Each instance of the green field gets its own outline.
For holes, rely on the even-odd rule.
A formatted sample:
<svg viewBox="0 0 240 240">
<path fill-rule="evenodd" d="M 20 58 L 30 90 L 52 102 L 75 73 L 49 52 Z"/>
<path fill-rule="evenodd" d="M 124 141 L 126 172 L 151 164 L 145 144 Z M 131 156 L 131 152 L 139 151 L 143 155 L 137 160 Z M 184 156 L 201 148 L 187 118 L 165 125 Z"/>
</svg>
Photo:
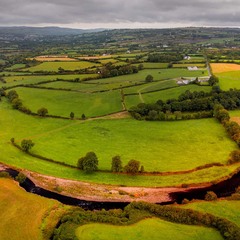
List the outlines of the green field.
<svg viewBox="0 0 240 240">
<path fill-rule="evenodd" d="M 122 110 L 121 97 L 119 90 L 93 94 L 89 93 L 81 93 L 65 91 L 38 89 L 21 88 L 17 88 L 17 92 L 22 100 L 24 105 L 32 110 L 33 112 L 37 112 L 38 108 L 44 107 L 48 109 L 49 114 L 54 115 L 60 116 L 69 117 L 70 112 L 74 112 L 76 117 L 80 118 L 84 112 L 87 117 L 98 116 L 118 112 Z"/>
<path fill-rule="evenodd" d="M 123 240 L 127 239 L 136 240 L 140 239 L 149 240 L 170 240 L 174 239 L 181 240 L 221 240 L 223 239 L 219 232 L 213 229 L 197 226 L 191 226 L 180 224 L 173 223 L 162 220 L 155 218 L 143 220 L 133 225 L 127 226 L 115 226 L 107 224 L 89 224 L 81 226 L 76 230 L 76 234 L 79 240 L 96 240 L 94 239 L 102 240 L 106 240 L 110 239 L 115 240 Z"/>
<path fill-rule="evenodd" d="M 100 66 L 100 64 L 88 62 L 89 61 L 81 61 L 77 62 L 44 62 L 36 66 L 28 68 L 23 69 L 22 71 L 28 71 L 32 72 L 43 71 L 54 72 L 58 72 L 58 70 L 60 67 L 64 69 L 65 70 L 70 70 L 72 71 L 77 70 L 94 67 L 95 66 Z"/>
<path fill-rule="evenodd" d="M 32 151 L 62 161 L 66 160 L 70 163 L 76 165 L 77 159 L 86 154 L 87 151 L 95 151 L 99 159 L 99 169 L 110 169 L 111 161 L 112 156 L 120 154 L 125 165 L 131 158 L 140 160 L 144 166 L 146 171 L 157 170 L 162 171 L 185 170 L 207 163 L 217 161 L 225 162 L 231 150 L 236 149 L 236 145 L 228 138 L 222 126 L 212 119 L 184 121 L 178 122 L 140 122 L 133 120 L 107 120 L 87 121 L 82 123 L 77 121 L 69 121 L 58 119 L 49 119 L 29 116 L 12 109 L 9 104 L 2 101 L 0 107 L 1 112 L 0 127 L 1 136 L 0 141 L 1 152 L 0 161 L 15 166 L 53 176 L 92 182 L 132 186 L 173 186 L 192 183 L 210 182 L 214 180 L 228 175 L 239 167 L 240 163 L 232 166 L 216 167 L 187 174 L 162 176 L 129 176 L 98 172 L 94 174 L 86 174 L 76 169 L 66 168 L 62 166 L 37 159 L 27 155 L 15 148 L 9 142 L 13 136 L 17 141 L 24 138 L 31 139 L 36 143 Z M 188 146 L 187 152 L 182 150 Z"/>
<path fill-rule="evenodd" d="M 176 82 L 176 80 L 166 80 L 162 81 L 155 82 L 149 83 L 147 83 L 143 85 L 131 87 L 124 89 L 124 94 L 128 94 L 141 92 L 142 93 L 146 92 L 162 90 L 163 89 L 176 87 L 178 86 Z"/>
<path fill-rule="evenodd" d="M 195 66 L 199 68 L 204 68 L 207 66 L 204 64 L 193 64 L 189 63 L 191 64 L 173 64 L 173 68 L 184 68 L 191 67 Z"/>
<path fill-rule="evenodd" d="M 175 87 L 175 85 L 174 80 L 166 80 L 168 81 L 159 82 L 159 84 L 154 85 L 154 83 L 150 84 L 145 90 L 144 87 L 146 85 L 130 88 L 124 89 L 124 93 L 132 93 L 131 91 L 133 88 L 133 91 L 137 91 L 142 88 L 143 91 L 139 91 L 143 94 L 141 94 L 141 99 L 139 95 L 129 95 L 125 96 L 125 102 L 128 109 L 133 106 L 135 106 L 140 103 L 142 102 L 149 103 L 154 103 L 158 101 L 160 99 L 164 101 L 165 101 L 169 99 L 178 98 L 180 94 L 184 93 L 186 90 L 195 91 L 199 91 L 210 92 L 212 87 L 206 86 L 191 85 Z M 159 91 L 148 93 L 143 93 L 151 90 L 161 90 Z M 168 87 L 172 87 L 173 88 L 163 90 L 165 89 L 163 88 L 170 88 Z M 162 91 L 161 89 L 162 86 Z"/>
<path fill-rule="evenodd" d="M 214 201 L 210 202 L 200 201 L 192 203 L 187 204 L 182 207 L 186 208 L 196 210 L 200 212 L 209 213 L 216 216 L 227 219 L 228 220 L 235 223 L 236 224 L 240 227 L 240 201 L 236 201 L 230 200 L 229 201 L 225 200 L 221 200 L 217 201 Z"/>
<path fill-rule="evenodd" d="M 51 215 L 51 224 L 53 228 L 55 223 L 56 224 L 60 217 L 56 213 L 57 208 L 61 207 L 60 203 L 54 200 L 47 199 L 33 194 L 28 193 L 17 185 L 13 180 L 0 178 L 0 210 L 1 208 L 0 215 L 1 220 L 0 229 L 0 236 L 1 240 L 17 240 L 21 239 L 28 240 L 43 240 L 43 237 L 41 229 L 46 223 L 46 219 L 44 220 L 45 217 Z"/>
<path fill-rule="evenodd" d="M 228 90 L 232 88 L 240 89 L 240 71 L 233 71 L 231 72 L 219 73 L 215 75 L 219 78 L 219 84 L 221 89 L 224 90 Z"/>
<path fill-rule="evenodd" d="M 164 69 L 168 68 L 168 65 L 170 64 L 166 63 L 153 63 L 146 62 L 142 63 L 142 64 L 145 70 L 146 69 Z M 133 65 L 137 66 L 140 64 L 134 64 Z"/>
<path fill-rule="evenodd" d="M 208 75 L 208 71 L 189 71 L 186 69 L 144 69 L 146 70 L 142 70 L 135 74 L 132 74 L 120 76 L 110 78 L 95 80 L 91 82 L 103 82 L 107 83 L 112 82 L 134 81 L 145 81 L 146 76 L 150 74 L 153 76 L 154 80 L 162 80 L 175 78 L 184 77 L 199 77 Z"/>
<path fill-rule="evenodd" d="M 6 70 L 17 70 L 23 68 L 25 68 L 26 65 L 24 64 L 14 64 L 14 65 L 10 67 L 5 69 Z"/>
</svg>

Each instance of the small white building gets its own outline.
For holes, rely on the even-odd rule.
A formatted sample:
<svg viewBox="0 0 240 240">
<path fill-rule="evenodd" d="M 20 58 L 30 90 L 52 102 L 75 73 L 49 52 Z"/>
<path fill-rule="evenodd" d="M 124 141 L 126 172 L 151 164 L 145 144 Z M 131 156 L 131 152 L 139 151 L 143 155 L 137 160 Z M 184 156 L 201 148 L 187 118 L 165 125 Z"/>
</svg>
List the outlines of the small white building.
<svg viewBox="0 0 240 240">
<path fill-rule="evenodd" d="M 194 66 L 190 66 L 188 67 L 187 67 L 189 71 L 197 71 L 198 69 L 198 67 Z"/>
</svg>

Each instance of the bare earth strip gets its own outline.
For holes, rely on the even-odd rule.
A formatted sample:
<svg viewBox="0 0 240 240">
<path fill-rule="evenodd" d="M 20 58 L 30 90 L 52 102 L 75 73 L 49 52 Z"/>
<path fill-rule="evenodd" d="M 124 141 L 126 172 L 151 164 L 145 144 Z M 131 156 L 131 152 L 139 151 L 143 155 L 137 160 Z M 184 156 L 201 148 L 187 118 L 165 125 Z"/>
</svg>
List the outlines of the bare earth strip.
<svg viewBox="0 0 240 240">
<path fill-rule="evenodd" d="M 59 193 L 63 195 L 73 197 L 82 200 L 101 202 L 123 202 L 144 201 L 154 203 L 168 202 L 171 201 L 169 194 L 175 192 L 183 192 L 190 189 L 194 189 L 197 187 L 183 188 L 172 187 L 166 188 L 155 188 L 133 187 L 125 187 L 102 184 L 100 184 L 83 182 L 53 177 L 31 172 L 25 170 L 24 173 L 30 179 L 38 186 L 51 191 Z"/>
</svg>

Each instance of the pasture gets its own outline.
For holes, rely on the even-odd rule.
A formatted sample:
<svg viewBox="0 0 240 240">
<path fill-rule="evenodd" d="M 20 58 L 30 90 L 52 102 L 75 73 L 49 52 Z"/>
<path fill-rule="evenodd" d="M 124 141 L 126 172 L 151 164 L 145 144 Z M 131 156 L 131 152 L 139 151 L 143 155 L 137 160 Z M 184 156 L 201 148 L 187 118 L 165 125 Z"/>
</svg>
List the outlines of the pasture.
<svg viewBox="0 0 240 240">
<path fill-rule="evenodd" d="M 212 119 L 184 121 L 178 122 L 140 122 L 130 119 L 117 120 L 77 121 L 70 121 L 58 119 L 49 119 L 29 116 L 12 109 L 10 105 L 3 101 L 0 106 L 1 114 L 0 125 L 1 135 L 0 142 L 1 152 L 0 161 L 15 166 L 48 175 L 91 182 L 131 186 L 177 186 L 184 183 L 188 184 L 193 183 L 210 182 L 228 175 L 239 167 L 240 164 L 230 166 L 216 167 L 209 168 L 186 174 L 182 174 L 161 176 L 132 176 L 98 172 L 90 175 L 76 169 L 67 168 L 57 164 L 48 162 L 29 156 L 15 148 L 9 142 L 13 136 L 18 142 L 22 139 L 32 139 L 35 144 L 32 152 L 61 161 L 65 161 L 76 166 L 77 160 L 89 151 L 95 151 L 99 159 L 99 169 L 110 169 L 111 165 L 111 158 L 116 155 L 121 155 L 124 166 L 131 159 L 138 159 L 144 167 L 146 171 L 163 171 L 186 170 L 207 163 L 219 161 L 225 163 L 228 157 L 229 152 L 237 147 L 227 136 L 221 125 Z"/>
<path fill-rule="evenodd" d="M 219 79 L 219 85 L 222 90 L 228 90 L 232 88 L 232 89 L 237 88 L 235 89 L 240 89 L 240 71 L 229 71 L 231 72 L 227 72 L 217 73 L 216 75 Z"/>
<path fill-rule="evenodd" d="M 224 218 L 236 224 L 240 227 L 240 201 L 226 200 L 220 200 L 216 201 L 209 202 L 203 201 L 199 201 L 187 204 L 183 206 L 184 208 L 191 209 L 201 212 L 208 213 L 219 217 Z"/>
<path fill-rule="evenodd" d="M 220 233 L 213 229 L 207 228 L 200 226 L 192 226 L 168 222 L 157 218 L 152 218 L 150 219 L 146 219 L 132 225 L 126 226 L 117 226 L 106 224 L 93 223 L 84 225 L 77 228 L 76 233 L 78 239 L 91 240 L 97 239 L 100 240 L 106 240 L 110 239 L 115 240 L 123 240 L 127 238 L 133 240 L 137 239 L 152 240 L 170 240 L 174 239 L 181 240 L 222 240 Z"/>
<path fill-rule="evenodd" d="M 112 113 L 122 111 L 121 95 L 119 90 L 100 93 L 92 94 L 94 93 L 85 93 L 65 91 L 50 90 L 40 89 L 18 88 L 17 92 L 22 100 L 24 105 L 29 108 L 35 113 L 39 108 L 43 107 L 47 108 L 50 115 L 55 115 L 60 116 L 69 117 L 70 112 L 74 112 L 76 117 L 81 118 L 82 114 L 84 114 L 88 117 L 99 116 Z"/>
<path fill-rule="evenodd" d="M 77 61 L 73 62 L 69 61 L 67 62 L 44 62 L 36 66 L 28 68 L 22 69 L 22 71 L 26 71 L 35 72 L 39 71 L 52 72 L 58 72 L 59 70 L 59 68 L 63 68 L 64 70 L 68 70 L 72 71 L 84 69 L 89 68 L 91 68 L 95 66 L 100 66 L 100 64 L 88 62 L 89 61 Z"/>
<path fill-rule="evenodd" d="M 0 210 L 1 208 L 0 215 L 1 218 L 0 231 L 1 240 L 17 240 L 21 239 L 28 240 L 43 240 L 42 229 L 47 222 L 46 216 L 51 216 L 51 224 L 53 228 L 55 223 L 56 224 L 60 217 L 57 213 L 57 209 L 62 208 L 61 204 L 57 201 L 44 198 L 27 192 L 23 189 L 19 187 L 17 183 L 12 180 L 0 178 Z"/>
</svg>

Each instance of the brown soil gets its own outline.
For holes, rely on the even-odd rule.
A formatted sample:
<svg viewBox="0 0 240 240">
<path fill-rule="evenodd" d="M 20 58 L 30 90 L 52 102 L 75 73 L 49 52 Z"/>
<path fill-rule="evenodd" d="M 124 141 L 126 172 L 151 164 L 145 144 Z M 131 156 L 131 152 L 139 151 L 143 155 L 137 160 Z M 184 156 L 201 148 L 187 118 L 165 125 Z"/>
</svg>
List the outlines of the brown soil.
<svg viewBox="0 0 240 240">
<path fill-rule="evenodd" d="M 109 185 L 92 183 L 83 182 L 53 177 L 31 172 L 27 171 L 24 171 L 28 178 L 30 178 L 36 185 L 45 189 L 65 195 L 83 200 L 103 202 L 121 202 L 144 201 L 154 203 L 166 202 L 171 201 L 169 194 L 173 192 L 186 191 L 186 188 L 180 188 L 175 187 L 167 188 L 155 188 L 133 187 L 125 187 Z"/>
</svg>

